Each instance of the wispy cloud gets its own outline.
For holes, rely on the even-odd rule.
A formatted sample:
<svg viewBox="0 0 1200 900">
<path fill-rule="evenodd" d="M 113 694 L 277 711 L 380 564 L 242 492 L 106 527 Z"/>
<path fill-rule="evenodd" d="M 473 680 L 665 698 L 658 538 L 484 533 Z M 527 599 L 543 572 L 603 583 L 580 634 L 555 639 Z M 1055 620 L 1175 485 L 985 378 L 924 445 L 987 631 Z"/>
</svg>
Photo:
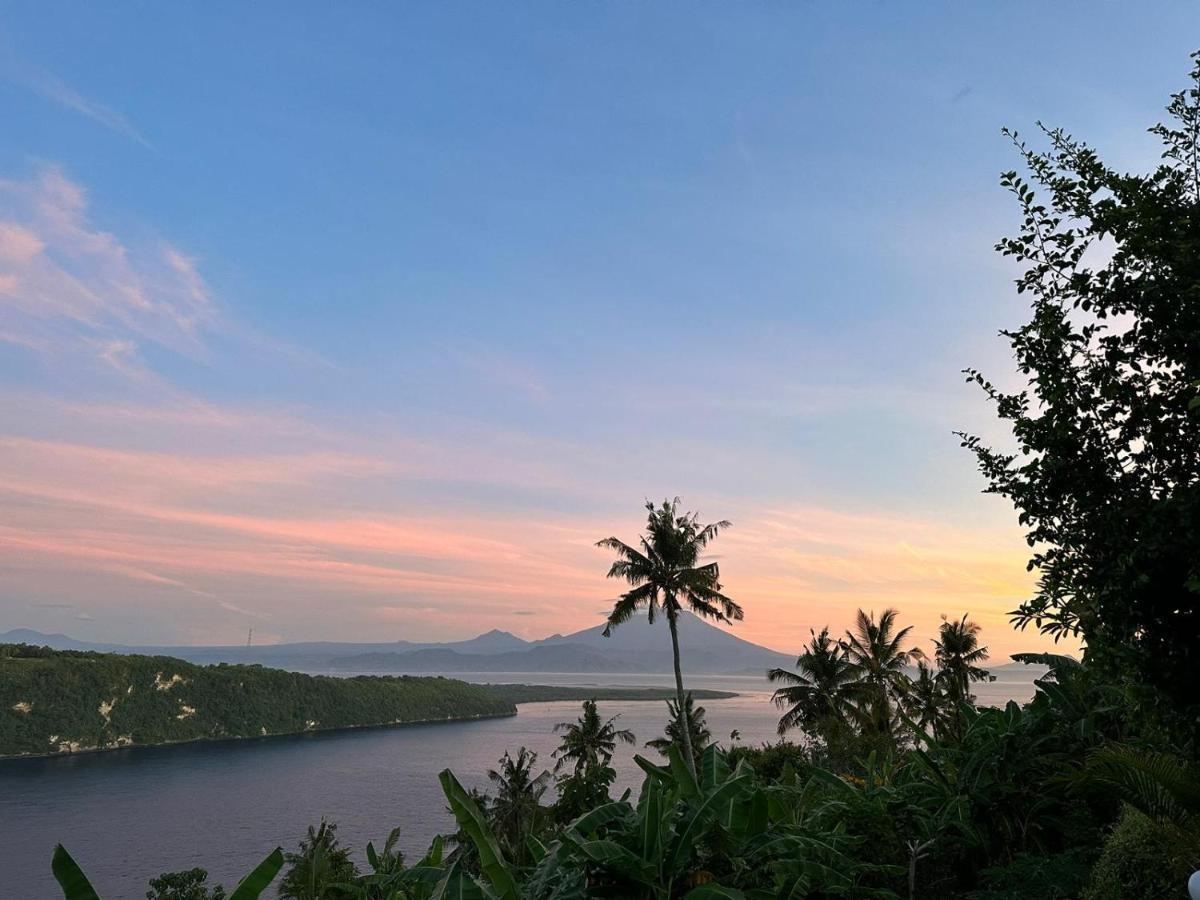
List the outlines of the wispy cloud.
<svg viewBox="0 0 1200 900">
<path fill-rule="evenodd" d="M 25 64 L 10 65 L 10 77 L 43 98 L 95 122 L 112 131 L 133 140 L 149 149 L 154 148 L 133 124 L 122 113 L 111 107 L 86 97 L 58 76 L 46 70 Z"/>
<path fill-rule="evenodd" d="M 0 331 L 7 342 L 31 349 L 53 361 L 88 359 L 127 378 L 145 382 L 154 377 L 142 360 L 141 346 L 148 343 L 196 360 L 205 356 L 205 337 L 221 323 L 211 296 L 192 259 L 167 243 L 135 248 L 90 221 L 87 192 L 56 167 L 45 167 L 28 181 L 0 180 Z"/>
<path fill-rule="evenodd" d="M 469 344 L 451 350 L 451 355 L 463 366 L 478 376 L 490 387 L 509 393 L 514 392 L 528 399 L 543 401 L 549 397 L 550 391 L 543 377 L 534 366 L 520 359 L 491 350 L 476 344 Z"/>
</svg>

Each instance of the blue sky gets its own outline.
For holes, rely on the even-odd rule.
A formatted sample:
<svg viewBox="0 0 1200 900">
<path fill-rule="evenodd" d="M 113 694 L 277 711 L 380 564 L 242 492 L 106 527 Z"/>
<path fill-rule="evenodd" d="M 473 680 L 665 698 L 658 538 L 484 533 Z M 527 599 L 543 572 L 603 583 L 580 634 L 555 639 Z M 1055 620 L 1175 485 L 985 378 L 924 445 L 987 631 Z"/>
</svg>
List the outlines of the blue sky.
<svg viewBox="0 0 1200 900">
<path fill-rule="evenodd" d="M 1184 78 L 1198 23 L 1194 4 L 581 4 L 6 4 L 0 27 L 0 267 L 0 396 L 3 442 L 0 628 L 24 625 L 106 639 L 233 641 L 251 625 L 267 638 L 458 637 L 495 626 L 532 636 L 589 624 L 612 594 L 594 538 L 637 532 L 642 497 L 669 495 L 736 524 L 723 551 L 727 588 L 748 607 L 745 635 L 790 649 L 816 624 L 847 625 L 855 607 L 897 605 L 928 634 L 941 614 L 976 613 L 994 646 L 1015 650 L 1033 639 L 1008 634 L 1003 615 L 1030 587 L 1011 510 L 987 497 L 952 428 L 996 433 L 985 407 L 956 373 L 972 363 L 1004 377 L 1008 358 L 995 330 L 1021 320 L 1010 269 L 990 249 L 1015 217 L 996 173 L 1017 163 L 999 128 L 1033 132 L 1037 119 L 1069 128 L 1117 164 L 1145 168 L 1157 155 L 1145 131 Z"/>
</svg>

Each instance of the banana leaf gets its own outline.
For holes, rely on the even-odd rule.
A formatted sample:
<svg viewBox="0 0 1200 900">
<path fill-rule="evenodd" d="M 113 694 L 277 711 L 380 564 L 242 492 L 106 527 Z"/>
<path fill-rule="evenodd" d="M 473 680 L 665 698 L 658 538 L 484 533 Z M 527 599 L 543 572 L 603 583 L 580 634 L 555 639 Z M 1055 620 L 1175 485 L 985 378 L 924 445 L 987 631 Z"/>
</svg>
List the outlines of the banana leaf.
<svg viewBox="0 0 1200 900">
<path fill-rule="evenodd" d="M 281 848 L 277 848 L 271 853 L 240 881 L 234 890 L 229 896 L 227 900 L 256 900 L 274 879 L 284 864 L 284 856 Z"/>
<path fill-rule="evenodd" d="M 519 900 L 519 890 L 514 876 L 491 829 L 477 805 L 450 770 L 446 769 L 440 773 L 439 778 L 453 814 L 459 826 L 469 835 L 479 854 L 481 869 L 501 900 Z"/>
<path fill-rule="evenodd" d="M 55 848 L 51 864 L 52 873 L 63 891 L 65 900 L 99 900 L 98 895 L 79 866 L 62 845 L 58 844 Z"/>
</svg>

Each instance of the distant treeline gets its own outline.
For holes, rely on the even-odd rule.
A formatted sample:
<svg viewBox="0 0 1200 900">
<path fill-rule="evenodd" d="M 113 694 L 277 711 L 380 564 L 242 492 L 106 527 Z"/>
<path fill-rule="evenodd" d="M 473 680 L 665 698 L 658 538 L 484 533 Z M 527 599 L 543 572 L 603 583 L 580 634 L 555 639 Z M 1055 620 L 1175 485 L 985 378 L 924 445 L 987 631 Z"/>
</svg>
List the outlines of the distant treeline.
<svg viewBox="0 0 1200 900">
<path fill-rule="evenodd" d="M 250 665 L 199 666 L 170 657 L 125 655 L 78 651 L 60 651 L 26 645 L 0 644 L 0 756 L 38 755 L 201 740 L 244 738 L 354 727 L 512 715 L 516 712 L 513 702 L 498 692 L 450 678 L 413 676 L 340 678 L 308 675 Z"/>
</svg>

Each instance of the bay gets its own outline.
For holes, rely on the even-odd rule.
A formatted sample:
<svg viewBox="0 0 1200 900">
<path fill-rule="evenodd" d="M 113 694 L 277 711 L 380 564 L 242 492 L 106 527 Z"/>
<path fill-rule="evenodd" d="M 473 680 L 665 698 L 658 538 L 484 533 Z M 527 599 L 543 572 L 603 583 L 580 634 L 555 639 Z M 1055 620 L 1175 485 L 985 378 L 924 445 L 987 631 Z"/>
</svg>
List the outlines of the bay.
<svg viewBox="0 0 1200 900">
<path fill-rule="evenodd" d="M 381 843 L 392 827 L 402 827 L 401 847 L 413 859 L 422 854 L 435 834 L 452 829 L 436 775 L 450 767 L 465 785 L 483 787 L 502 752 L 524 746 L 539 753 L 539 766 L 553 768 L 554 724 L 576 718 L 579 702 L 521 704 L 517 716 L 509 718 L 114 751 L 52 758 L 0 761 L 0 898 L 37 900 L 61 897 L 48 865 L 54 845 L 61 841 L 81 864 L 105 900 L 144 898 L 148 880 L 162 872 L 202 866 L 210 871 L 210 880 L 230 886 L 278 844 L 292 850 L 308 826 L 325 818 L 338 824 L 340 838 L 360 855 L 368 839 Z M 688 678 L 689 687 L 737 692 L 737 698 L 702 701 L 714 739 L 728 746 L 734 729 L 741 744 L 774 742 L 778 711 L 769 703 L 770 687 L 762 677 L 700 677 Z M 633 753 L 656 757 L 641 744 L 661 735 L 667 712 L 663 701 L 601 701 L 601 712 L 635 733 L 638 745 L 618 747 L 618 791 L 641 783 Z M 670 676 L 455 673 L 466 680 L 597 686 L 672 686 Z M 1035 671 L 1002 668 L 996 682 L 974 687 L 981 704 L 1028 700 Z"/>
</svg>

